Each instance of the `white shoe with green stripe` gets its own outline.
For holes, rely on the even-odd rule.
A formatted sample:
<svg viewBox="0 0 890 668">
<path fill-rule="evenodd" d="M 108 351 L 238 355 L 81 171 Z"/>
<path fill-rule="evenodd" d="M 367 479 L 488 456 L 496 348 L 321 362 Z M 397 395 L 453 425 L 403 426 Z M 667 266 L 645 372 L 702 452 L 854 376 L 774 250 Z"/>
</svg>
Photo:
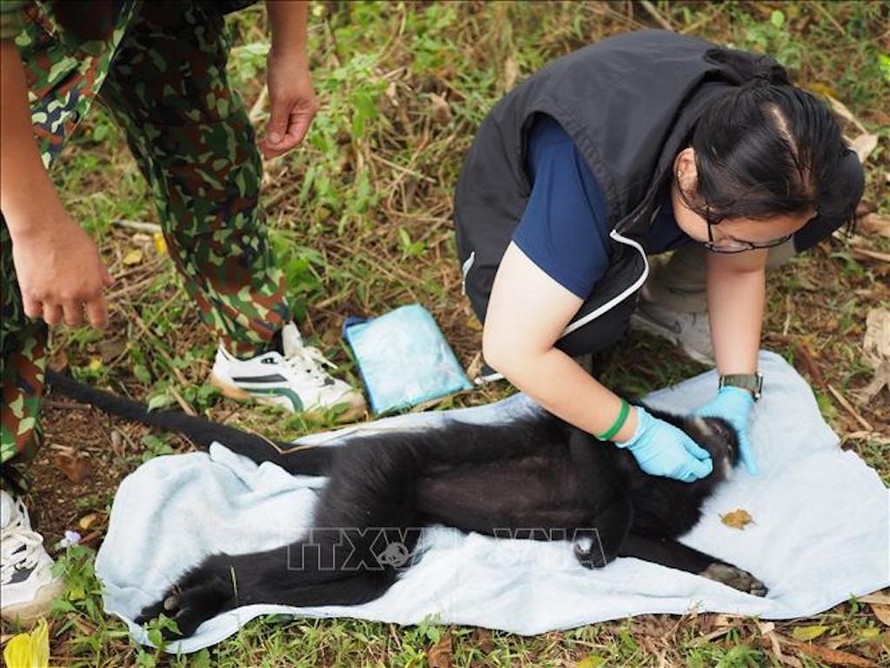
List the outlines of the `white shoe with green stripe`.
<svg viewBox="0 0 890 668">
<path fill-rule="evenodd" d="M 221 345 L 218 349 L 209 381 L 228 397 L 243 400 L 247 399 L 279 406 L 293 413 L 318 413 L 331 411 L 341 421 L 356 419 L 366 412 L 367 406 L 362 394 L 343 381 L 329 376 L 324 367 L 336 368 L 316 348 L 304 345 L 296 325 L 289 323 L 281 331 L 283 353 L 273 350 L 246 360 L 239 359 L 231 354 Z"/>
</svg>

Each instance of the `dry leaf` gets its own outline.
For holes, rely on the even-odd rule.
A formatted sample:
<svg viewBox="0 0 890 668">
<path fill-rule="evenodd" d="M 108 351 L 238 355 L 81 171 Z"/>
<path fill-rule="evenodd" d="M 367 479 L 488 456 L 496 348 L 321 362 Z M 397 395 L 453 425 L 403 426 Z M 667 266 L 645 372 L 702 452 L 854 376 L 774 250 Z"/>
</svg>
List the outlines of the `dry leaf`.
<svg viewBox="0 0 890 668">
<path fill-rule="evenodd" d="M 854 668 L 879 668 L 878 664 L 859 656 L 843 651 L 815 645 L 800 642 L 796 642 L 789 639 L 788 642 L 795 648 L 803 653 L 816 658 L 831 665 L 842 666 L 848 666 Z"/>
<path fill-rule="evenodd" d="M 107 338 L 98 342 L 97 346 L 100 357 L 104 362 L 110 362 L 123 353 L 127 347 L 127 341 L 120 338 Z"/>
<path fill-rule="evenodd" d="M 858 224 L 858 230 L 866 234 L 886 237 L 890 237 L 890 216 L 874 213 L 870 213 L 863 217 Z"/>
<path fill-rule="evenodd" d="M 870 133 L 865 133 L 858 136 L 850 142 L 850 146 L 856 153 L 861 163 L 865 163 L 868 157 L 877 146 L 878 142 L 878 135 Z"/>
<path fill-rule="evenodd" d="M 742 529 L 748 524 L 754 522 L 753 517 L 745 510 L 741 509 L 737 509 L 721 516 L 722 523 L 733 528 Z"/>
<path fill-rule="evenodd" d="M 476 647 L 482 651 L 486 655 L 490 654 L 494 651 L 495 647 L 491 631 L 487 629 L 478 628 L 473 632 L 472 641 L 472 646 Z"/>
<path fill-rule="evenodd" d="M 444 125 L 451 121 L 452 116 L 450 106 L 445 98 L 434 93 L 430 93 L 431 109 L 431 116 L 433 121 L 438 124 Z"/>
<path fill-rule="evenodd" d="M 60 373 L 66 370 L 70 364 L 64 349 L 57 349 L 47 360 L 47 367 L 51 370 Z"/>
<path fill-rule="evenodd" d="M 519 74 L 519 68 L 514 54 L 512 52 L 505 60 L 503 68 L 503 77 L 502 81 L 503 85 L 503 89 L 505 92 L 511 90 L 514 86 Z"/>
<path fill-rule="evenodd" d="M 863 343 L 863 352 L 870 358 L 876 358 L 880 360 L 890 360 L 890 310 L 874 308 L 869 310 L 866 319 L 866 331 Z"/>
<path fill-rule="evenodd" d="M 141 250 L 137 249 L 133 249 L 124 256 L 122 260 L 123 264 L 127 266 L 131 266 L 136 265 L 142 262 L 143 258 L 143 254 Z"/>
<path fill-rule="evenodd" d="M 98 516 L 94 513 L 83 516 L 78 522 L 79 529 L 85 530 L 89 529 L 98 519 Z"/>
<path fill-rule="evenodd" d="M 890 605 L 881 605 L 871 604 L 870 607 L 874 615 L 886 626 L 890 627 Z"/>
<path fill-rule="evenodd" d="M 80 483 L 89 478 L 91 471 L 91 466 L 88 459 L 75 450 L 58 452 L 55 457 L 55 462 L 57 467 L 65 476 L 70 481 L 76 484 Z"/>
<path fill-rule="evenodd" d="M 840 117 L 856 126 L 861 135 L 866 133 L 865 128 L 846 106 L 834 97 L 830 95 L 826 95 L 826 97 L 829 101 L 834 112 Z"/>
<path fill-rule="evenodd" d="M 391 81 L 387 87 L 385 94 L 386 98 L 390 103 L 394 107 L 399 107 L 399 102 L 397 96 L 397 87 L 395 82 Z"/>
<path fill-rule="evenodd" d="M 445 633 L 439 642 L 428 650 L 427 654 L 428 664 L 429 668 L 452 668 L 453 660 L 452 639 L 450 633 Z"/>
<path fill-rule="evenodd" d="M 864 596 L 856 597 L 856 600 L 861 603 L 884 605 L 890 606 L 890 589 L 882 591 L 880 590 Z"/>
</svg>

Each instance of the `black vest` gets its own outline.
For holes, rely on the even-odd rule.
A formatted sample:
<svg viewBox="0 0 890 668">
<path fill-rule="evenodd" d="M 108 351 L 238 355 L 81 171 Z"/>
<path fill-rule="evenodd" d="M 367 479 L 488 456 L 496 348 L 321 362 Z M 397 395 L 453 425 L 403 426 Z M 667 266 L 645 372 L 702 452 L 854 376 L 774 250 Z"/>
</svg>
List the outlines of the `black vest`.
<svg viewBox="0 0 890 668">
<path fill-rule="evenodd" d="M 556 344 L 572 356 L 595 351 L 614 343 L 623 333 L 636 301 L 634 296 L 649 272 L 644 247 L 660 189 L 669 181 L 675 156 L 687 143 L 698 117 L 711 101 L 744 83 L 744 76 L 733 67 L 709 58 L 708 52 L 718 47 L 703 40 L 664 31 L 642 31 L 609 38 L 553 61 L 505 96 L 483 121 L 467 155 L 456 191 L 454 212 L 458 253 L 464 275 L 464 288 L 479 319 L 484 320 L 494 276 L 529 199 L 530 186 L 525 167 L 527 134 L 537 113 L 549 114 L 564 128 L 589 165 L 604 195 L 611 235 L 609 268 Z M 744 54 L 752 60 L 766 57 Z"/>
</svg>

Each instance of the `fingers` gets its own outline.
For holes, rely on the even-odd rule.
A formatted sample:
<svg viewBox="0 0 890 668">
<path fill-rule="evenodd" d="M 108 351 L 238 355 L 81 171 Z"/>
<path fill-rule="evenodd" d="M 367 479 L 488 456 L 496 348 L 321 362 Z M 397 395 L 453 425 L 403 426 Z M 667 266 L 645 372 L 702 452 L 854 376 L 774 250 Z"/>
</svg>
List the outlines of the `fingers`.
<svg viewBox="0 0 890 668">
<path fill-rule="evenodd" d="M 700 461 L 709 460 L 710 458 L 710 453 L 690 438 L 687 437 L 683 442 L 684 447 L 688 453 Z"/>
<path fill-rule="evenodd" d="M 707 477 L 713 470 L 713 462 L 709 459 L 705 461 L 695 460 L 690 460 L 679 475 L 679 479 L 684 482 L 694 482 L 699 479 Z"/>
<path fill-rule="evenodd" d="M 265 146 L 269 151 L 274 152 L 279 150 L 279 146 L 285 137 L 288 130 L 290 111 L 289 104 L 285 101 L 277 101 L 273 100 L 271 105 L 270 116 L 265 137 L 261 144 Z"/>
<path fill-rule="evenodd" d="M 40 301 L 31 298 L 24 294 L 22 294 L 23 308 L 25 315 L 30 318 L 35 319 L 41 317 L 43 312 L 43 305 Z"/>
<path fill-rule="evenodd" d="M 291 115 L 291 122 L 285 139 L 291 144 L 291 148 L 298 145 L 302 142 L 306 135 L 313 119 L 311 114 L 298 112 Z"/>
<path fill-rule="evenodd" d="M 301 108 L 289 110 L 287 104 L 279 103 L 272 106 L 266 137 L 258 144 L 265 158 L 277 157 L 289 151 L 302 143 L 307 133 L 315 114 L 314 109 L 305 109 Z"/>
<path fill-rule="evenodd" d="M 53 327 L 63 323 L 69 327 L 76 327 L 86 322 L 96 329 L 104 329 L 108 323 L 108 306 L 104 295 L 100 295 L 86 303 L 71 301 L 67 301 L 60 304 L 23 299 L 25 314 L 32 319 L 42 318 L 49 326 Z"/>
<path fill-rule="evenodd" d="M 101 280 L 104 287 L 109 287 L 113 284 L 114 280 L 108 271 L 107 267 L 103 264 L 100 264 L 100 270 Z"/>
<path fill-rule="evenodd" d="M 62 322 L 63 316 L 63 310 L 60 305 L 44 303 L 42 309 L 42 318 L 50 327 L 55 326 Z"/>
<path fill-rule="evenodd" d="M 70 301 L 62 304 L 61 308 L 63 312 L 63 319 L 65 324 L 70 327 L 75 327 L 81 324 L 83 320 L 83 305 L 80 303 Z"/>
<path fill-rule="evenodd" d="M 739 448 L 740 458 L 750 476 L 757 476 L 759 471 L 755 461 L 749 440 L 746 433 L 739 431 Z"/>
<path fill-rule="evenodd" d="M 100 295 L 97 299 L 93 300 L 85 305 L 85 310 L 88 322 L 95 328 L 100 329 L 104 329 L 108 323 L 108 309 L 106 300 L 104 296 Z"/>
</svg>

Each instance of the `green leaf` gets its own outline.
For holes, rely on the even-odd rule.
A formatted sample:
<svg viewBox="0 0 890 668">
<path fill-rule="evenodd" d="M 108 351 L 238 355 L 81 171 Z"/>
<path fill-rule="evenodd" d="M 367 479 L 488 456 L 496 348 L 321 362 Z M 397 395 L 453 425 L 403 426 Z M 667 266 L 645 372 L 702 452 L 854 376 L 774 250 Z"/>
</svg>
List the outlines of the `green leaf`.
<svg viewBox="0 0 890 668">
<path fill-rule="evenodd" d="M 890 85 L 890 55 L 882 53 L 878 54 L 878 58 L 879 68 L 886 82 Z"/>
<path fill-rule="evenodd" d="M 595 655 L 591 655 L 583 659 L 577 663 L 576 668 L 598 668 L 606 664 L 606 659 Z"/>
<path fill-rule="evenodd" d="M 174 400 L 168 396 L 166 392 L 161 393 L 153 396 L 148 400 L 148 410 L 149 412 L 171 406 Z"/>
<path fill-rule="evenodd" d="M 144 365 L 140 364 L 136 364 L 133 368 L 133 373 L 136 379 L 145 384 L 151 384 L 151 376 L 148 370 Z"/>
<path fill-rule="evenodd" d="M 778 28 L 782 28 L 785 22 L 785 17 L 784 13 L 780 10 L 774 10 L 771 15 L 770 20 L 772 24 Z"/>
<path fill-rule="evenodd" d="M 803 626 L 795 627 L 792 633 L 793 639 L 804 642 L 814 640 L 826 632 L 829 627 L 822 625 L 813 625 L 811 626 Z"/>
</svg>

